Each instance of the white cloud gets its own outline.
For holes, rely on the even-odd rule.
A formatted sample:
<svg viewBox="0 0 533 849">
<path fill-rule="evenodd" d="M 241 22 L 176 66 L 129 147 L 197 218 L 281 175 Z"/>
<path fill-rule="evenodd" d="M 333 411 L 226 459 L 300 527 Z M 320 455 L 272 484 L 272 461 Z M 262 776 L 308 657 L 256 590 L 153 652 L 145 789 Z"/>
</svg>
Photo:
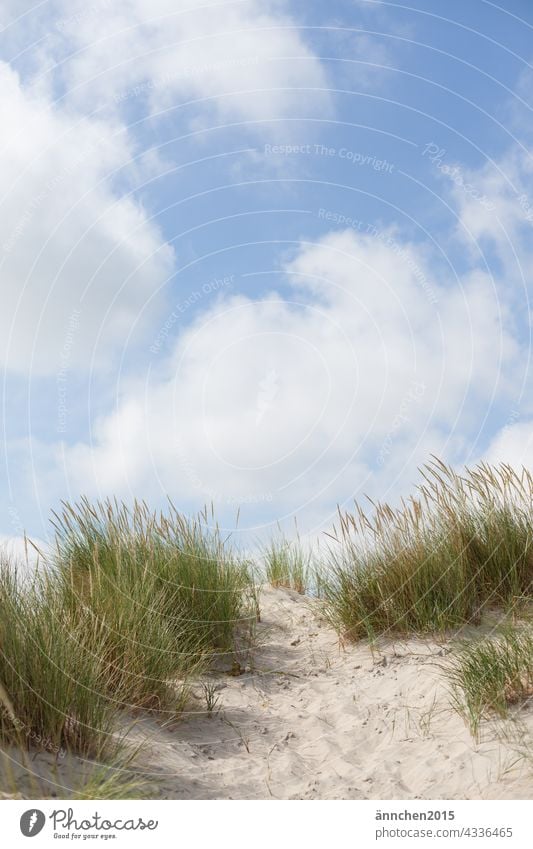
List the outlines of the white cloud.
<svg viewBox="0 0 533 849">
<path fill-rule="evenodd" d="M 157 495 L 166 492 L 197 505 L 204 500 L 257 505 L 259 514 L 301 511 L 318 525 L 335 503 L 382 482 L 382 496 L 431 452 L 471 453 L 485 416 L 507 402 L 528 364 L 511 330 L 507 293 L 484 270 L 463 274 L 460 285 L 431 271 L 431 257 L 391 229 L 371 234 L 337 233 L 302 248 L 286 268 L 290 297 L 227 297 L 182 332 L 169 358 L 158 353 L 150 373 L 120 388 L 115 409 L 95 420 L 92 441 L 50 448 L 35 442 L 35 476 L 47 503 L 53 491 Z M 327 88 L 325 72 L 281 2 L 181 2 L 177 0 L 92 0 L 53 0 L 35 6 L 21 23 L 13 18 L 31 6 L 6 2 L 0 13 L 0 25 L 13 24 L 4 36 L 11 47 L 39 37 L 39 45 L 20 61 L 22 80 L 5 63 L 0 66 L 0 106 L 10 120 L 3 125 L 0 194 L 3 301 L 0 316 L 0 363 L 15 371 L 50 375 L 66 367 L 104 366 L 132 329 L 153 334 L 164 300 L 159 292 L 174 268 L 174 257 L 146 210 L 124 190 L 155 164 L 131 165 L 136 149 L 127 116 L 174 108 L 196 98 L 193 126 L 303 116 L 316 109 L 322 117 L 329 98 L 312 92 Z M 529 226 L 530 160 L 516 153 L 463 176 L 451 184 L 466 238 L 491 239 L 509 270 L 515 247 Z M 512 425 L 493 442 L 489 456 L 529 456 L 528 425 Z M 517 252 L 523 269 L 531 268 L 531 251 Z M 371 54 L 374 42 L 358 44 Z M 122 168 L 120 183 L 111 175 Z"/>
<path fill-rule="evenodd" d="M 213 99 L 200 105 L 198 115 L 202 121 L 211 109 L 224 119 L 252 121 L 271 117 L 286 117 L 304 114 L 310 105 L 325 110 L 327 96 L 311 90 L 326 88 L 327 82 L 320 62 L 306 45 L 294 20 L 285 10 L 288 4 L 277 0 L 236 2 L 224 0 L 133 0 L 117 3 L 106 0 L 54 0 L 40 9 L 41 28 L 47 35 L 42 49 L 42 62 L 51 66 L 57 62 L 54 75 L 64 88 L 69 101 L 83 108 L 113 111 L 137 101 L 153 111 L 179 106 L 186 99 Z M 311 89 L 308 93 L 293 89 Z"/>
<path fill-rule="evenodd" d="M 508 422 L 492 435 L 488 448 L 481 452 L 475 452 L 475 446 L 467 446 L 471 456 L 493 464 L 506 463 L 517 469 L 533 466 L 533 435 L 529 336 L 532 320 L 528 282 L 533 271 L 532 237 L 533 233 L 533 160 L 528 151 L 517 143 L 501 156 L 477 169 L 461 169 L 458 165 L 448 166 L 448 176 L 451 180 L 452 194 L 459 213 L 459 227 L 457 231 L 463 242 L 473 248 L 473 252 L 483 251 L 482 258 L 490 257 L 490 250 L 496 250 L 498 273 L 494 281 L 500 294 L 501 303 L 508 305 L 507 325 L 514 323 L 516 337 L 523 337 L 522 351 L 517 350 L 514 356 L 516 363 L 521 359 L 521 368 L 516 370 L 512 393 L 498 418 Z"/>
<path fill-rule="evenodd" d="M 326 85 L 321 65 L 302 40 L 290 17 L 281 11 L 285 4 L 171 2 L 167 0 L 129 0 L 125 3 L 52 0 L 42 4 L 5 4 L 0 22 L 6 26 L 5 44 L 15 48 L 35 41 L 39 43 L 20 58 L 21 79 L 7 63 L 0 63 L 0 107 L 9 118 L 3 126 L 0 178 L 1 262 L 4 297 L 0 317 L 0 363 L 18 373 L 53 374 L 69 368 L 103 365 L 131 331 L 137 341 L 165 304 L 161 290 L 174 269 L 174 255 L 146 210 L 124 189 L 140 183 L 158 167 L 157 154 L 149 154 L 132 165 L 137 149 L 124 118 L 132 100 L 145 111 L 174 106 L 187 98 L 210 99 L 197 107 L 195 119 L 201 123 L 215 110 L 225 120 L 254 120 L 270 116 L 293 117 L 311 101 L 293 87 Z M 62 99 L 53 102 L 59 86 L 65 86 Z"/>
<path fill-rule="evenodd" d="M 533 420 L 509 424 L 496 434 L 484 455 L 483 459 L 490 463 L 506 463 L 517 469 L 525 467 L 533 470 Z"/>
<path fill-rule="evenodd" d="M 513 266 L 517 269 L 523 262 L 527 269 L 532 253 L 527 247 L 533 224 L 533 160 L 528 151 L 517 143 L 501 156 L 493 160 L 488 160 L 480 168 L 466 168 L 455 162 L 449 161 L 445 151 L 429 157 L 448 181 L 454 203 L 458 211 L 459 223 L 458 235 L 473 248 L 474 242 L 480 242 L 483 249 L 488 241 L 497 248 L 500 256 L 509 269 Z"/>
<path fill-rule="evenodd" d="M 35 575 L 36 569 L 42 569 L 46 567 L 48 552 L 48 546 L 44 541 L 37 539 L 31 542 L 23 537 L 9 536 L 4 536 L 0 535 L 0 564 L 4 565 L 8 565 L 17 570 L 17 574 L 22 578 L 30 578 Z"/>
<path fill-rule="evenodd" d="M 2 306 L 0 314 L 0 362 L 12 370 L 44 374 L 56 372 L 64 366 L 87 365 L 94 353 L 96 365 L 102 364 L 137 320 L 141 330 L 154 315 L 155 307 L 151 298 L 173 270 L 173 254 L 146 213 L 131 196 L 117 194 L 111 172 L 130 162 L 133 151 L 124 135 L 112 136 L 109 125 L 55 109 L 43 98 L 22 87 L 17 75 L 5 64 L 0 65 L 2 113 L 10 116 L 3 126 L 0 183 Z"/>
<path fill-rule="evenodd" d="M 7 28 L 11 27 L 26 16 L 30 17 L 46 7 L 48 0 L 40 3 L 36 0 L 3 0 L 0 9 L 0 26 Z"/>
<path fill-rule="evenodd" d="M 399 242 L 393 230 L 366 237 L 350 231 L 330 235 L 315 245 L 303 246 L 286 270 L 292 294 L 283 301 L 274 294 L 258 302 L 245 297 L 229 298 L 204 314 L 180 336 L 171 357 L 152 372 L 151 382 L 131 386 L 113 413 L 96 421 L 92 443 L 65 448 L 67 476 L 73 490 L 129 494 L 141 491 L 154 498 L 168 492 L 183 501 L 260 505 L 264 513 L 298 512 L 319 521 L 336 503 L 373 486 L 369 481 L 373 469 L 382 480 L 427 458 L 428 452 L 456 446 L 465 433 L 476 436 L 479 420 L 497 399 L 505 398 L 515 378 L 517 347 L 509 333 L 497 296 L 482 273 L 469 276 L 460 290 L 432 277 L 427 261 L 414 245 Z"/>
</svg>

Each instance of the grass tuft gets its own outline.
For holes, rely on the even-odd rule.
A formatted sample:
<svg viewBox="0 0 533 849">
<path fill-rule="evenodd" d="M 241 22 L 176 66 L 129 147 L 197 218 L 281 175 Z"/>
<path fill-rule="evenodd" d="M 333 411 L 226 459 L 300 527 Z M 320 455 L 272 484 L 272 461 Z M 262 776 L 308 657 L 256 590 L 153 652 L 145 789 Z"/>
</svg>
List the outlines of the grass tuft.
<svg viewBox="0 0 533 849">
<path fill-rule="evenodd" d="M 371 639 L 383 633 L 421 633 L 446 630 L 468 622 L 476 624 L 487 607 L 512 608 L 519 600 L 531 597 L 533 576 L 533 480 L 526 470 L 519 474 L 505 464 L 496 468 L 483 464 L 460 475 L 436 460 L 423 469 L 424 482 L 417 497 L 403 502 L 398 510 L 386 504 L 377 504 L 370 519 L 358 505 L 354 513 L 340 513 L 340 526 L 332 534 L 334 542 L 330 547 L 327 575 L 321 587 L 327 617 L 336 628 L 354 639 L 365 636 Z"/>
<path fill-rule="evenodd" d="M 74 616 L 58 586 L 47 577 L 40 578 L 29 587 L 23 588 L 16 572 L 4 562 L 0 568 L 0 734 L 4 742 L 28 748 L 32 746 L 57 753 L 62 749 L 71 750 L 87 757 L 101 756 L 112 745 L 111 733 L 116 707 L 108 698 L 105 662 L 105 632 L 82 608 Z"/>
<path fill-rule="evenodd" d="M 0 734 L 5 747 L 54 753 L 58 758 L 73 753 L 108 765 L 121 754 L 125 736 L 117 733 L 120 710 L 151 710 L 173 719 L 184 708 L 192 680 L 206 668 L 215 654 L 231 652 L 238 634 L 251 631 L 257 615 L 256 595 L 247 565 L 235 555 L 216 527 L 209 526 L 207 511 L 192 520 L 180 515 L 171 504 L 166 514 L 154 514 L 142 503 L 130 509 L 114 500 L 93 505 L 85 499 L 75 505 L 65 504 L 62 513 L 54 518 L 56 545 L 49 569 L 31 581 L 22 581 L 11 563 L 0 563 Z M 105 782 L 96 776 L 81 792 L 92 794 L 99 782 L 102 794 L 115 785 L 111 772 L 106 772 Z M 134 791 L 126 782 L 122 791 L 127 794 Z"/>
<path fill-rule="evenodd" d="M 496 716 L 502 719 L 508 718 L 511 707 L 523 704 L 533 696 L 533 635 L 529 632 L 507 629 L 495 637 L 483 639 L 477 642 L 465 644 L 451 662 L 447 674 L 452 687 L 452 694 L 454 706 L 467 722 L 473 735 L 478 736 L 481 720 Z"/>
<path fill-rule="evenodd" d="M 282 538 L 278 540 L 271 540 L 269 544 L 263 548 L 262 555 L 267 581 L 274 587 L 288 587 L 303 595 L 308 591 L 311 572 L 311 554 L 306 553 L 298 539 L 291 541 Z"/>
</svg>

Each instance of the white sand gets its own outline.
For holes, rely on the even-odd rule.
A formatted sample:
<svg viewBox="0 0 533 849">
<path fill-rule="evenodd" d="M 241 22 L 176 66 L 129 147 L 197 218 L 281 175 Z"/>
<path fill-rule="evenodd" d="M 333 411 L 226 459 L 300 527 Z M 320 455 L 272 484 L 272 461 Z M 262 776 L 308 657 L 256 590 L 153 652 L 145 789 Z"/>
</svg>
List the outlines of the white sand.
<svg viewBox="0 0 533 849">
<path fill-rule="evenodd" d="M 437 664 L 446 663 L 446 644 L 419 640 L 383 644 L 378 655 L 362 644 L 341 647 L 334 631 L 317 621 L 305 599 L 292 591 L 264 589 L 261 600 L 262 618 L 258 634 L 263 646 L 253 652 L 253 671 L 241 676 L 219 675 L 219 712 L 211 718 L 201 714 L 192 716 L 169 731 L 161 731 L 151 722 L 144 727 L 152 737 L 146 765 L 160 781 L 162 798 L 286 799 L 531 798 L 533 794 L 533 765 L 522 757 L 517 761 L 517 743 L 500 741 L 502 728 L 486 722 L 481 745 L 476 745 L 462 719 L 452 709 L 445 679 Z M 522 712 L 521 722 L 533 732 L 533 711 Z M 521 737 L 513 721 L 503 727 Z M 206 706 L 198 700 L 199 712 Z"/>
<path fill-rule="evenodd" d="M 261 600 L 262 620 L 258 630 L 259 645 L 248 658 L 240 657 L 240 662 L 252 670 L 235 678 L 223 670 L 210 680 L 219 687 L 217 712 L 207 717 L 199 687 L 196 712 L 165 730 L 153 718 L 139 720 L 132 736 L 149 742 L 139 761 L 147 778 L 153 780 L 156 799 L 430 799 L 531 798 L 533 794 L 533 764 L 517 753 L 524 733 L 533 741 L 533 709 L 521 710 L 520 722 L 484 723 L 480 745 L 473 740 L 462 719 L 452 710 L 446 681 L 439 667 L 447 662 L 447 642 L 415 640 L 382 643 L 374 655 L 366 644 L 340 646 L 336 634 L 315 616 L 307 600 L 292 591 L 264 589 Z M 69 786 L 72 774 L 81 768 L 68 760 L 60 765 L 59 783 Z M 50 755 L 38 755 L 33 764 L 42 775 L 52 760 Z M 229 669 L 231 660 L 220 664 Z"/>
</svg>

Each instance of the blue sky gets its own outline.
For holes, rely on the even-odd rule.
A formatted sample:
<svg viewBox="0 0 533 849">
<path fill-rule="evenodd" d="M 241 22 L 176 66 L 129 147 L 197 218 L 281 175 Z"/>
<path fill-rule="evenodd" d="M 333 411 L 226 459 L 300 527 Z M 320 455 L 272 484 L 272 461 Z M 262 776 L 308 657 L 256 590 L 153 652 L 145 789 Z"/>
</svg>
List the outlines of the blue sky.
<svg viewBox="0 0 533 849">
<path fill-rule="evenodd" d="M 161 0 L 4 2 L 1 8 L 0 85 L 3 120 L 0 196 L 3 307 L 0 316 L 4 441 L 0 535 L 47 537 L 49 512 L 62 498 L 137 497 L 159 506 L 168 494 L 186 512 L 213 501 L 223 524 L 231 528 L 238 506 L 245 535 L 266 534 L 277 521 L 311 535 L 329 527 L 337 506 L 364 495 L 393 500 L 412 491 L 419 467 L 434 453 L 457 466 L 482 460 L 532 465 L 529 282 L 533 260 L 532 59 L 533 10 L 527 0 L 508 2 L 373 2 L 202 2 Z"/>
</svg>

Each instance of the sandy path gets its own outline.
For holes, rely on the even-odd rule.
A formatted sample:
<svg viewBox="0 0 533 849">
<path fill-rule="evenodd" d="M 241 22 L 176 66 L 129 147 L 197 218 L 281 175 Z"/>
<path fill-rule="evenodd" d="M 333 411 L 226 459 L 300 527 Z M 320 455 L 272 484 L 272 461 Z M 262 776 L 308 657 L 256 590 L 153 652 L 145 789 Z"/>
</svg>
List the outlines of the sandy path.
<svg viewBox="0 0 533 849">
<path fill-rule="evenodd" d="M 522 758 L 516 765 L 516 746 L 498 741 L 495 727 L 485 726 L 483 743 L 476 745 L 461 719 L 451 709 L 445 682 L 436 664 L 445 662 L 446 645 L 419 640 L 383 644 L 374 656 L 365 644 L 341 648 L 334 631 L 319 623 L 303 598 L 292 591 L 264 589 L 261 601 L 260 647 L 254 650 L 251 671 L 235 678 L 225 672 L 212 679 L 220 687 L 218 712 L 207 717 L 204 700 L 197 699 L 198 712 L 166 731 L 148 719 L 138 726 L 136 734 L 150 739 L 143 761 L 146 773 L 160 781 L 159 798 L 307 799 L 446 798 L 531 798 L 533 794 L 533 767 Z M 533 711 L 522 714 L 524 725 L 533 732 Z"/>
</svg>

